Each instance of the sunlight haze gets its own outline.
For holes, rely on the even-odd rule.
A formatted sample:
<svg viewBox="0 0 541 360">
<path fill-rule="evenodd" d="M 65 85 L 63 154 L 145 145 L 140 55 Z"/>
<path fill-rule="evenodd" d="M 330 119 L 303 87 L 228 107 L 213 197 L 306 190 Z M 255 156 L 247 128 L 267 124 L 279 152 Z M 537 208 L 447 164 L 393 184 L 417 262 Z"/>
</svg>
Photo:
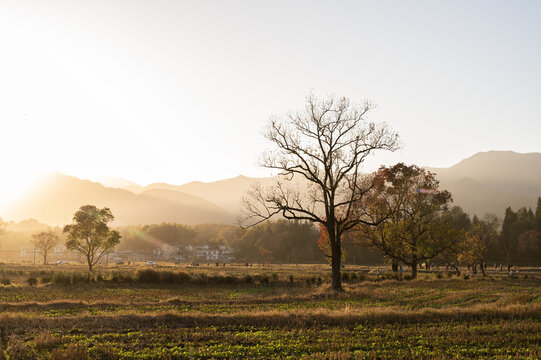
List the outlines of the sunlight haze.
<svg viewBox="0 0 541 360">
<path fill-rule="evenodd" d="M 506 1 L 410 2 L 366 2 L 278 1 L 264 3 L 247 1 L 8 1 L 0 3 L 0 30 L 3 54 L 0 60 L 0 116 L 2 120 L 3 186 L 4 196 L 24 183 L 18 179 L 51 170 L 89 179 L 115 175 L 143 185 L 158 181 L 181 184 L 191 181 L 211 181 L 238 176 L 269 176 L 269 172 L 257 166 L 257 156 L 267 147 L 260 133 L 269 116 L 304 107 L 304 99 L 311 91 L 322 96 L 332 93 L 359 101 L 366 98 L 379 105 L 368 119 L 387 122 L 399 132 L 404 148 L 393 154 L 378 153 L 367 162 L 368 169 L 400 161 L 438 167 L 451 165 L 479 151 L 495 150 L 538 151 L 540 79 L 539 2 L 522 1 L 519 8 Z"/>
</svg>

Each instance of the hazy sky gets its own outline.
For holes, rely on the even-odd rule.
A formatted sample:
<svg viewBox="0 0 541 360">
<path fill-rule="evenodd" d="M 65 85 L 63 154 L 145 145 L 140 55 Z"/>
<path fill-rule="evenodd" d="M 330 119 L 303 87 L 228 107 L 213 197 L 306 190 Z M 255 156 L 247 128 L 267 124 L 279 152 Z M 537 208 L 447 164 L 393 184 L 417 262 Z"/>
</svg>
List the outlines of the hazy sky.
<svg viewBox="0 0 541 360">
<path fill-rule="evenodd" d="M 333 93 L 356 100 L 367 99 L 379 104 L 371 119 L 386 121 L 400 133 L 405 148 L 391 156 L 377 153 L 369 167 L 400 161 L 431 166 L 448 166 L 477 152 L 491 150 L 540 151 L 541 37 L 541 1 L 232 1 L 88 0 L 44 1 L 0 0 L 0 102 L 2 170 L 4 185 L 19 186 L 37 170 L 56 170 L 83 178 L 118 176 L 143 184 L 158 181 L 179 184 L 194 180 L 211 181 L 243 174 L 251 176 L 269 175 L 256 166 L 257 155 L 266 147 L 260 132 L 270 115 L 301 107 L 310 90 L 319 95 Z"/>
</svg>

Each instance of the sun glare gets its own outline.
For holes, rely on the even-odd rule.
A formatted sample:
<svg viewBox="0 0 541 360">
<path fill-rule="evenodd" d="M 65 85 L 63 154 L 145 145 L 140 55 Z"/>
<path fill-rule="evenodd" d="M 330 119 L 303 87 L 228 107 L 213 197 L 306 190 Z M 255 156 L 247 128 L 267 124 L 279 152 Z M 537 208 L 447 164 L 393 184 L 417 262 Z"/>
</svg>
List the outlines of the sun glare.
<svg viewBox="0 0 541 360">
<path fill-rule="evenodd" d="M 12 206 L 22 199 L 27 195 L 45 179 L 47 173 L 33 171 L 26 169 L 19 169 L 18 171 L 10 172 L 6 175 L 0 178 L 0 197 L 2 200 L 0 203 L 0 216 L 4 217 L 3 213 Z"/>
</svg>

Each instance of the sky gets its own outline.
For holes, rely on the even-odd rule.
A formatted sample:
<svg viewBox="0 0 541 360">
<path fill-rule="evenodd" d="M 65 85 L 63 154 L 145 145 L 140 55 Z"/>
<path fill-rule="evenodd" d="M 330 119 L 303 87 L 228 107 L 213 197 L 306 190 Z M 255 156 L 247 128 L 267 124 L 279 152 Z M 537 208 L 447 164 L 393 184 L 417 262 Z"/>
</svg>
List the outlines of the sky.
<svg viewBox="0 0 541 360">
<path fill-rule="evenodd" d="M 74 0 L 58 1 L 0 0 L 0 104 L 2 173 L 0 197 L 6 198 L 37 178 L 37 173 L 57 171 L 89 180 L 114 175 L 144 185 L 154 182 L 181 184 L 194 180 L 211 181 L 243 175 L 252 176 L 271 175 L 257 165 L 258 156 L 269 146 L 260 135 L 270 116 L 303 107 L 307 94 L 346 96 L 353 101 L 370 100 L 378 105 L 368 120 L 385 121 L 399 133 L 404 147 L 395 153 L 376 153 L 366 164 L 367 170 L 401 161 L 426 166 L 447 167 L 482 150 L 513 150 L 519 152 L 539 152 L 541 75 L 540 1 L 286 1 Z"/>
</svg>

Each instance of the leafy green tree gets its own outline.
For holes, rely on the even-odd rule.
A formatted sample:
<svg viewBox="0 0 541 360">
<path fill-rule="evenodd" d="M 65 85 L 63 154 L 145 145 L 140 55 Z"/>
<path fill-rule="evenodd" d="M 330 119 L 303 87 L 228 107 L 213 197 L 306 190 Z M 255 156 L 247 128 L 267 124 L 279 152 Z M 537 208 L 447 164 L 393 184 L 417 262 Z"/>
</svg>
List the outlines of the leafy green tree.
<svg viewBox="0 0 541 360">
<path fill-rule="evenodd" d="M 448 236 L 448 227 L 440 221 L 441 214 L 445 211 L 452 200 L 451 194 L 447 191 L 440 191 L 438 182 L 433 174 L 415 165 L 408 166 L 402 163 L 389 167 L 381 167 L 373 180 L 374 188 L 371 195 L 365 198 L 368 203 L 361 206 L 365 210 L 365 214 L 373 217 L 371 221 L 377 226 L 358 226 L 358 235 L 366 245 L 378 248 L 390 258 L 403 262 L 411 267 L 413 279 L 417 276 L 418 265 L 421 261 L 431 259 L 439 255 L 454 244 L 455 239 Z"/>
<path fill-rule="evenodd" d="M 452 208 L 442 213 L 439 220 L 438 220 L 442 227 L 442 231 L 448 235 L 446 235 L 449 240 L 449 247 L 444 250 L 437 258 L 437 260 L 448 264 L 455 269 L 456 275 L 460 275 L 459 263 L 464 260 L 463 257 L 464 252 L 468 249 L 468 238 L 472 225 L 472 221 L 469 216 L 465 213 L 461 207 L 457 206 L 453 206 Z"/>
<path fill-rule="evenodd" d="M 53 247 L 58 243 L 59 239 L 58 235 L 57 235 L 52 231 L 42 231 L 32 236 L 32 243 L 34 246 L 34 248 L 40 251 L 43 257 L 43 264 L 47 264 L 47 258 L 48 254 Z"/>
<path fill-rule="evenodd" d="M 86 205 L 81 207 L 74 215 L 72 224 L 66 225 L 63 230 L 67 235 L 66 247 L 70 250 L 74 250 L 82 254 L 87 260 L 89 271 L 93 271 L 93 266 L 97 264 L 102 257 L 112 252 L 117 244 L 120 242 L 120 235 L 118 231 L 109 228 L 108 223 L 115 219 L 109 208 L 98 209 L 95 205 Z"/>
<path fill-rule="evenodd" d="M 484 276 L 486 276 L 485 268 L 487 260 L 487 256 L 491 247 L 494 245 L 498 237 L 499 219 L 494 215 L 487 214 L 483 220 L 480 220 L 477 216 L 473 216 L 471 228 L 467 234 L 465 245 L 461 254 L 461 259 L 470 264 L 478 264 Z"/>
</svg>

